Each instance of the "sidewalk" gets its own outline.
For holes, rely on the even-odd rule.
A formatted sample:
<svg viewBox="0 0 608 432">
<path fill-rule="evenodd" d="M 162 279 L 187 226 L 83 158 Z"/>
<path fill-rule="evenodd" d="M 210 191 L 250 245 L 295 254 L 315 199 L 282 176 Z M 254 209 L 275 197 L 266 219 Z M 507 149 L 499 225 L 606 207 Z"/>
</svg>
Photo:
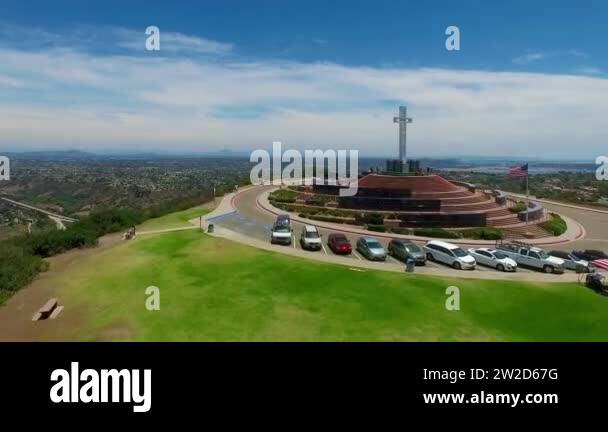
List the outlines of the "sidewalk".
<svg viewBox="0 0 608 432">
<path fill-rule="evenodd" d="M 236 192 L 230 193 L 223 196 L 219 204 L 214 210 L 207 214 L 202 216 L 203 224 L 203 228 L 206 230 L 209 224 L 213 222 L 213 220 L 221 217 L 236 213 L 236 209 L 234 205 L 234 200 L 237 195 L 241 192 L 249 189 L 255 186 L 246 186 L 241 188 Z M 200 224 L 200 218 L 190 219 L 189 223 L 198 227 Z"/>
<path fill-rule="evenodd" d="M 530 201 L 535 201 L 548 204 L 570 208 L 587 211 L 605 214 L 608 214 L 608 210 L 595 209 L 595 208 L 565 203 L 556 201 L 541 199 L 534 197 L 530 196 Z M 508 196 L 516 197 L 521 199 L 525 199 L 526 197 L 525 195 L 510 193 L 508 193 Z"/>
</svg>

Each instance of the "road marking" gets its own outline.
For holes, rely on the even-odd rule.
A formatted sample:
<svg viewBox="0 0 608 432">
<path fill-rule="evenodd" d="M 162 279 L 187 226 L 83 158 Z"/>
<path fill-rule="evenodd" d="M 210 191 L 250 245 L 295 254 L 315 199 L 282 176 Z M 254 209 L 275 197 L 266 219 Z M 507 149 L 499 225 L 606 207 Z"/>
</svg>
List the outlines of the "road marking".
<svg viewBox="0 0 608 432">
<path fill-rule="evenodd" d="M 294 249 L 296 249 L 296 245 L 295 238 L 292 234 L 291 238 L 292 236 L 292 245 Z"/>
<path fill-rule="evenodd" d="M 355 252 L 353 249 L 352 254 L 360 260 L 362 261 L 363 259 L 358 255 L 356 251 Z"/>
<path fill-rule="evenodd" d="M 328 254 L 326 249 L 323 243 L 321 242 L 322 249 L 323 251 L 326 255 Z"/>
<path fill-rule="evenodd" d="M 387 260 L 393 261 L 393 262 L 397 264 L 401 265 L 404 264 L 393 257 L 389 255 L 387 255 Z"/>
</svg>

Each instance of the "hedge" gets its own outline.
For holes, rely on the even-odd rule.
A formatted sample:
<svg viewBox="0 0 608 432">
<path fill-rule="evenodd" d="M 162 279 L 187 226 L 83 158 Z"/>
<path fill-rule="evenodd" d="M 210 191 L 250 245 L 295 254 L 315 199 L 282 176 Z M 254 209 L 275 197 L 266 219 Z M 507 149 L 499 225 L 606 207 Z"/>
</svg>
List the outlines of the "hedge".
<svg viewBox="0 0 608 432">
<path fill-rule="evenodd" d="M 500 240 L 504 238 L 504 234 L 502 230 L 492 227 L 481 227 L 465 230 L 460 231 L 461 235 L 465 238 L 480 240 Z"/>
<path fill-rule="evenodd" d="M 277 202 L 288 203 L 295 203 L 298 193 L 291 190 L 285 189 L 280 189 L 270 194 L 269 199 Z"/>
<path fill-rule="evenodd" d="M 552 234 L 552 235 L 557 236 L 562 235 L 567 229 L 567 225 L 565 221 L 558 215 L 554 213 L 551 213 L 551 220 L 545 222 L 540 224 L 541 227 Z"/>
<path fill-rule="evenodd" d="M 414 235 L 419 236 L 427 237 L 440 238 L 457 239 L 461 237 L 458 232 L 450 231 L 440 228 L 418 228 L 414 230 Z"/>
<path fill-rule="evenodd" d="M 526 210 L 527 209 L 527 205 L 525 202 L 521 201 L 518 201 L 514 206 L 509 208 L 510 211 L 514 213 L 518 213 Z"/>
</svg>

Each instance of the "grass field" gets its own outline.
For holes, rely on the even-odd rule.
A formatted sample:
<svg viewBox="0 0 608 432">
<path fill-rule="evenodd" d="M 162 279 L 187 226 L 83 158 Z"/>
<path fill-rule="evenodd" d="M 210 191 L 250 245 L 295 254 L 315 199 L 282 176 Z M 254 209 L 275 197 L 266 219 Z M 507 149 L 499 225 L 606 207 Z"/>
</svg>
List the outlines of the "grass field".
<svg viewBox="0 0 608 432">
<path fill-rule="evenodd" d="M 63 339 L 92 340 L 264 341 L 268 340 L 311 341 L 554 341 L 608 340 L 608 301 L 577 284 L 532 284 L 460 279 L 446 280 L 411 274 L 374 271 L 354 271 L 344 266 L 324 264 L 265 251 L 208 236 L 197 231 L 185 231 L 142 237 L 82 260 L 78 268 L 60 276 L 58 295 L 70 309 L 80 311 L 77 324 L 60 330 Z M 461 293 L 461 311 L 445 310 L 446 288 L 451 285 L 459 286 Z M 160 311 L 148 311 L 145 307 L 145 288 L 156 285 L 160 290 Z"/>
<path fill-rule="evenodd" d="M 150 231 L 162 229 L 180 228 L 181 227 L 192 226 L 188 221 L 197 218 L 209 212 L 211 204 L 205 204 L 200 206 L 192 208 L 182 211 L 169 214 L 161 217 L 148 220 L 137 228 L 141 231 Z"/>
</svg>

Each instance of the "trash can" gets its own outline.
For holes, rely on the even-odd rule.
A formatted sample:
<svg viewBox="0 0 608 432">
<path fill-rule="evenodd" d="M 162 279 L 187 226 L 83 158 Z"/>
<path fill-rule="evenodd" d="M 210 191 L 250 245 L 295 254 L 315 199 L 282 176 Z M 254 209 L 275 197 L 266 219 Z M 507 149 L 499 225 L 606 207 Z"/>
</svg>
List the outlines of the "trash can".
<svg viewBox="0 0 608 432">
<path fill-rule="evenodd" d="M 208 228 L 207 232 L 209 233 L 213 233 L 214 231 L 214 226 L 213 224 L 209 224 L 208 227 Z"/>
<path fill-rule="evenodd" d="M 414 272 L 415 268 L 415 260 L 411 257 L 407 257 L 405 261 L 406 267 L 405 271 L 408 272 Z"/>
</svg>

